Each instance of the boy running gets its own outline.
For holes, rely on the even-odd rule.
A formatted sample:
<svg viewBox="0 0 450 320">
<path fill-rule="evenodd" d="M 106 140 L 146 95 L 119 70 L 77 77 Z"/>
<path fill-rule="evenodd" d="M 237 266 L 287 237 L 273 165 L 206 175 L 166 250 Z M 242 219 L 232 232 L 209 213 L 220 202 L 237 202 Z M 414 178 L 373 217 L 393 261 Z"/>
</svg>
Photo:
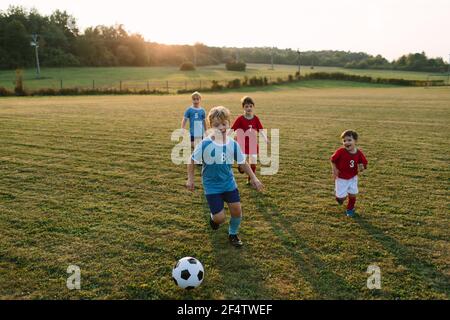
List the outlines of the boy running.
<svg viewBox="0 0 450 320">
<path fill-rule="evenodd" d="M 238 235 L 242 217 L 242 211 L 239 193 L 232 169 L 232 164 L 236 161 L 243 172 L 247 173 L 250 177 L 252 185 L 260 192 L 263 186 L 246 162 L 238 144 L 232 139 L 228 138 L 227 131 L 230 126 L 230 113 L 228 109 L 222 106 L 218 106 L 211 109 L 208 115 L 208 122 L 211 128 L 212 133 L 196 146 L 192 156 L 192 161 L 188 166 L 188 177 L 186 186 L 190 191 L 194 191 L 194 169 L 193 162 L 203 164 L 202 173 L 202 180 L 205 194 L 211 212 L 210 219 L 210 225 L 213 230 L 217 230 L 225 221 L 225 216 L 224 203 L 226 202 L 230 211 L 231 216 L 229 225 L 228 236 L 231 244 L 236 247 L 241 247 L 243 244 Z"/>
<path fill-rule="evenodd" d="M 189 121 L 191 145 L 193 149 L 197 143 L 201 141 L 206 130 L 206 122 L 205 118 L 206 114 L 204 109 L 200 105 L 201 100 L 201 96 L 199 92 L 195 92 L 191 95 L 192 99 L 192 105 L 186 109 L 181 125 L 181 129 L 185 129 L 187 121 Z"/>
<path fill-rule="evenodd" d="M 368 161 L 362 151 L 356 147 L 358 135 L 355 131 L 349 130 L 345 130 L 341 135 L 343 146 L 334 153 L 331 158 L 332 171 L 335 182 L 336 201 L 340 204 L 343 204 L 348 195 L 348 201 L 346 215 L 350 217 L 354 216 L 355 212 L 354 208 L 358 191 L 358 170 L 361 172 L 367 168 Z"/>
<path fill-rule="evenodd" d="M 246 96 L 241 99 L 241 102 L 244 114 L 238 117 L 231 128 L 236 132 L 236 138 L 245 156 L 246 157 L 254 174 L 256 174 L 257 159 L 259 151 L 259 147 L 257 141 L 257 135 L 263 127 L 258 117 L 254 113 L 255 104 L 253 98 Z M 261 132 L 267 144 L 269 142 L 262 130 Z M 250 176 L 248 176 L 247 184 L 250 184 Z M 241 168 L 238 168 L 240 173 L 244 173 Z"/>
</svg>

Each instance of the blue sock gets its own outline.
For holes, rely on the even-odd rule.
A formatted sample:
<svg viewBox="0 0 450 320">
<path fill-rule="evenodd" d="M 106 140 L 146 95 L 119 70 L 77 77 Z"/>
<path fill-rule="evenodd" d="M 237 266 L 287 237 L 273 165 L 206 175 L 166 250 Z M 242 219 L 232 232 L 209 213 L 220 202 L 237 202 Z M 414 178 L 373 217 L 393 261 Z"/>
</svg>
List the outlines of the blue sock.
<svg viewBox="0 0 450 320">
<path fill-rule="evenodd" d="M 234 235 L 238 234 L 238 232 L 242 217 L 235 217 L 231 216 L 230 218 L 229 229 L 229 233 L 230 235 Z"/>
</svg>

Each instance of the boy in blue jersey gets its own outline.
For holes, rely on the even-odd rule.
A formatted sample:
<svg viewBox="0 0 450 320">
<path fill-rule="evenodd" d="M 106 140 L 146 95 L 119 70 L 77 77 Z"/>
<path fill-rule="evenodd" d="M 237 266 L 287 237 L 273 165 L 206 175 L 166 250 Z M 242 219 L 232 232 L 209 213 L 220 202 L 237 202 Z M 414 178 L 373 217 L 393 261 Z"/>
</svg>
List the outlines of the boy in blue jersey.
<svg viewBox="0 0 450 320">
<path fill-rule="evenodd" d="M 243 244 L 238 235 L 238 232 L 242 217 L 242 211 L 239 193 L 232 169 L 233 162 L 236 161 L 241 169 L 249 175 L 251 183 L 258 191 L 262 190 L 263 186 L 246 162 L 239 146 L 235 140 L 231 139 L 227 136 L 227 131 L 230 127 L 230 113 L 227 108 L 220 106 L 211 109 L 208 115 L 208 121 L 213 133 L 197 145 L 193 153 L 191 162 L 188 166 L 188 177 L 186 186 L 190 191 L 194 191 L 194 163 L 203 163 L 202 176 L 202 180 L 205 194 L 211 212 L 210 219 L 210 224 L 213 230 L 217 230 L 221 224 L 225 222 L 225 216 L 224 203 L 226 202 L 230 211 L 229 238 L 230 243 L 236 247 L 241 247 Z"/>
<path fill-rule="evenodd" d="M 201 96 L 199 92 L 194 92 L 191 97 L 192 97 L 192 106 L 188 107 L 185 112 L 181 125 L 181 129 L 185 129 L 187 121 L 189 121 L 191 145 L 192 148 L 194 148 L 196 144 L 202 140 L 204 133 L 206 129 L 206 119 L 205 121 L 206 116 L 205 111 L 200 105 L 201 100 Z"/>
</svg>

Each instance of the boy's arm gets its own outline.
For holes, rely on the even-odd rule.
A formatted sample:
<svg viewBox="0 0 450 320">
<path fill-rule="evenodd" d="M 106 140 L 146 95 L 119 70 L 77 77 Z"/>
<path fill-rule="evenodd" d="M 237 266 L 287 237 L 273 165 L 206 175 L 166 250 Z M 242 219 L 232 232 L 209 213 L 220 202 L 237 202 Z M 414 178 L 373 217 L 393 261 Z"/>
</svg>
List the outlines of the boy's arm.
<svg viewBox="0 0 450 320">
<path fill-rule="evenodd" d="M 335 162 L 331 161 L 332 173 L 334 179 L 337 179 L 339 175 L 339 170 L 336 165 Z"/>
<path fill-rule="evenodd" d="M 331 157 L 332 174 L 334 179 L 338 178 L 339 174 L 339 170 L 336 165 L 336 163 L 340 157 L 341 153 L 342 153 L 342 149 L 338 149 Z"/>
<path fill-rule="evenodd" d="M 250 178 L 252 184 L 255 188 L 258 191 L 262 191 L 264 187 L 264 186 L 255 175 L 250 167 L 247 162 L 242 163 L 244 164 L 238 164 L 239 168 L 247 174 Z"/>
<path fill-rule="evenodd" d="M 259 131 L 263 137 L 266 143 L 266 144 L 270 144 L 270 141 L 263 130 Z"/>
<path fill-rule="evenodd" d="M 188 119 L 189 121 L 190 113 L 190 108 L 189 108 L 184 112 L 183 119 L 181 124 L 181 128 L 184 129 L 185 129 L 187 121 Z"/>
<path fill-rule="evenodd" d="M 360 151 L 360 157 L 359 161 L 358 168 L 361 172 L 365 170 L 366 169 L 367 169 L 368 162 L 364 154 Z"/>
<path fill-rule="evenodd" d="M 187 173 L 188 177 L 187 179 L 186 186 L 189 191 L 193 191 L 194 189 L 194 164 L 192 158 L 190 162 L 187 166 Z"/>
</svg>

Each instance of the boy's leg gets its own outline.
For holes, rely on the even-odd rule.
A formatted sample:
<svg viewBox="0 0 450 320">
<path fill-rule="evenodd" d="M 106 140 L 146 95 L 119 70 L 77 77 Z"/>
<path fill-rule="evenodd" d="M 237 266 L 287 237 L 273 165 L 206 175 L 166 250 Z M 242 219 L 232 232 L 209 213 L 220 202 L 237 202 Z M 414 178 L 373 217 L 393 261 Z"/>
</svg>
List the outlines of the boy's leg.
<svg viewBox="0 0 450 320">
<path fill-rule="evenodd" d="M 349 201 L 348 199 L 347 210 L 354 210 L 356 199 L 356 195 L 354 194 L 349 194 L 348 197 Z"/>
<path fill-rule="evenodd" d="M 358 177 L 356 176 L 349 180 L 348 197 L 347 211 L 347 215 L 351 217 L 355 214 L 355 208 L 354 210 L 356 200 L 356 196 L 358 192 L 358 187 L 357 185 L 358 181 Z"/>
<path fill-rule="evenodd" d="M 211 219 L 215 224 L 219 225 L 219 226 L 225 222 L 225 211 L 223 208 L 219 213 L 213 214 L 211 214 Z"/>
<path fill-rule="evenodd" d="M 346 179 L 336 178 L 335 181 L 335 194 L 336 200 L 338 203 L 338 204 L 342 205 L 347 197 L 348 193 L 347 192 L 348 187 L 348 183 Z"/>
<path fill-rule="evenodd" d="M 249 155 L 249 160 L 250 166 L 254 174 L 256 174 L 257 156 L 258 155 Z M 247 178 L 247 183 L 250 183 L 250 177 Z"/>
<path fill-rule="evenodd" d="M 241 204 L 240 202 L 236 202 L 234 203 L 228 203 L 228 205 L 230 212 L 230 219 L 229 234 L 232 235 L 237 235 L 238 233 L 242 217 L 242 211 Z"/>
<path fill-rule="evenodd" d="M 195 140 L 194 136 L 191 135 L 190 137 L 191 143 L 191 149 L 194 150 L 195 148 Z"/>
<path fill-rule="evenodd" d="M 210 195 L 206 195 L 206 197 L 210 210 L 211 214 L 210 215 L 210 222 L 211 228 L 216 231 L 219 227 L 219 226 L 225 222 L 225 216 L 224 203 L 223 198 L 221 194 L 214 194 Z"/>
<path fill-rule="evenodd" d="M 245 173 L 239 166 L 238 164 L 238 169 L 239 173 L 244 174 Z M 245 156 L 246 161 L 248 161 L 248 155 L 246 154 L 244 154 L 244 158 Z"/>
<path fill-rule="evenodd" d="M 241 240 L 239 239 L 238 234 L 242 218 L 242 210 L 241 206 L 239 192 L 237 188 L 233 191 L 225 193 L 224 201 L 227 202 L 230 212 L 229 235 L 229 240 L 232 245 L 236 247 L 241 247 L 243 244 Z"/>
</svg>

